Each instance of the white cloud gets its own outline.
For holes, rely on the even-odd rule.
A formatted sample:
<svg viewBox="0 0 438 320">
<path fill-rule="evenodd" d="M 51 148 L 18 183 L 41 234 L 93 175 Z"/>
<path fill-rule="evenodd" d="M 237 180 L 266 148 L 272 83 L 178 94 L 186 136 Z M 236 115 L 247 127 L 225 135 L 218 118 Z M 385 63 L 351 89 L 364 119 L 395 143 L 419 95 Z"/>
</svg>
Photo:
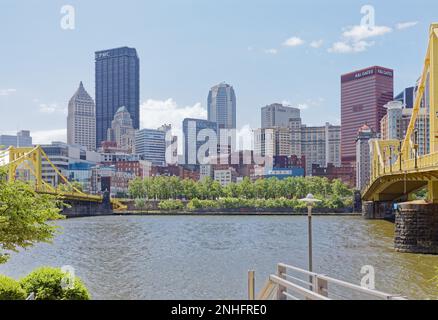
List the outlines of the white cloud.
<svg viewBox="0 0 438 320">
<path fill-rule="evenodd" d="M 366 51 L 366 49 L 374 45 L 376 43 L 373 41 L 369 41 L 369 39 L 382 36 L 388 33 L 392 32 L 392 28 L 385 26 L 377 26 L 371 27 L 363 25 L 356 25 L 344 29 L 341 40 L 334 43 L 332 45 L 328 50 L 331 53 L 356 53 Z"/>
<path fill-rule="evenodd" d="M 40 104 L 39 106 L 39 110 L 40 112 L 50 114 L 55 112 L 57 108 L 58 107 L 54 104 Z"/>
<path fill-rule="evenodd" d="M 39 112 L 47 114 L 60 113 L 67 114 L 67 108 L 60 107 L 60 106 L 55 103 L 48 104 L 44 103 L 40 103 L 39 106 Z M 36 99 L 34 99 L 34 101 L 39 101 Z"/>
<path fill-rule="evenodd" d="M 398 23 L 396 25 L 396 29 L 401 30 L 413 27 L 417 25 L 418 23 L 418 21 L 412 21 L 408 22 L 404 22 Z"/>
<path fill-rule="evenodd" d="M 309 105 L 305 103 L 301 103 L 296 106 L 296 107 L 301 110 L 305 110 L 309 108 Z"/>
<path fill-rule="evenodd" d="M 278 53 L 278 50 L 273 48 L 269 49 L 267 49 L 266 48 L 265 53 L 269 54 L 273 54 L 274 55 Z"/>
<path fill-rule="evenodd" d="M 192 106 L 181 107 L 171 98 L 164 100 L 157 100 L 149 99 L 141 104 L 140 109 L 140 124 L 141 128 L 148 128 L 155 129 L 165 124 L 172 124 L 172 134 L 178 136 L 178 147 L 181 151 L 182 143 L 182 122 L 184 118 L 188 118 L 207 119 L 207 110 L 202 107 L 201 103 L 197 103 Z"/>
<path fill-rule="evenodd" d="M 287 100 L 284 100 L 280 103 L 286 106 L 289 106 L 297 108 L 301 110 L 305 110 L 311 107 L 317 107 L 321 105 L 325 100 L 324 98 L 320 97 L 316 98 L 312 98 L 306 99 L 304 100 L 306 101 L 297 103 L 294 104 Z"/>
<path fill-rule="evenodd" d="M 142 128 L 157 128 L 164 124 L 171 124 L 173 128 L 181 128 L 183 119 L 186 118 L 194 118 L 207 119 L 207 110 L 202 107 L 201 103 L 197 103 L 192 106 L 181 107 L 171 98 L 164 100 L 157 100 L 149 99 L 141 104 L 140 109 L 140 122 Z"/>
<path fill-rule="evenodd" d="M 374 45 L 374 42 L 361 41 L 357 42 L 350 43 L 346 41 L 338 41 L 340 42 L 336 42 L 327 50 L 331 53 L 356 53 L 365 51 L 367 48 Z"/>
<path fill-rule="evenodd" d="M 339 42 L 332 43 L 334 44 L 327 50 L 331 53 L 349 53 L 353 51 L 353 50 L 352 46 L 345 42 L 339 41 Z"/>
<path fill-rule="evenodd" d="M 254 128 L 251 128 L 248 124 L 241 127 L 242 128 L 236 130 L 236 137 L 237 149 L 242 150 L 249 150 L 253 149 L 253 132 Z"/>
<path fill-rule="evenodd" d="M 283 46 L 293 47 L 302 45 L 303 43 L 304 45 L 304 40 L 298 37 L 291 37 L 283 42 Z"/>
<path fill-rule="evenodd" d="M 33 139 L 33 144 L 49 144 L 53 141 L 59 141 L 66 142 L 67 130 L 65 129 L 56 129 L 54 130 L 53 130 L 31 131 L 31 135 Z"/>
<path fill-rule="evenodd" d="M 392 32 L 392 28 L 385 26 L 377 26 L 371 27 L 364 25 L 357 25 L 348 28 L 343 32 L 342 36 L 347 39 L 350 39 L 355 42 L 374 37 L 381 36 L 388 33 Z"/>
<path fill-rule="evenodd" d="M 323 44 L 324 41 L 322 39 L 320 40 L 316 40 L 311 42 L 310 45 L 313 48 L 320 48 Z"/>
<path fill-rule="evenodd" d="M 18 90 L 14 89 L 0 89 L 0 96 L 8 96 L 15 93 Z"/>
</svg>

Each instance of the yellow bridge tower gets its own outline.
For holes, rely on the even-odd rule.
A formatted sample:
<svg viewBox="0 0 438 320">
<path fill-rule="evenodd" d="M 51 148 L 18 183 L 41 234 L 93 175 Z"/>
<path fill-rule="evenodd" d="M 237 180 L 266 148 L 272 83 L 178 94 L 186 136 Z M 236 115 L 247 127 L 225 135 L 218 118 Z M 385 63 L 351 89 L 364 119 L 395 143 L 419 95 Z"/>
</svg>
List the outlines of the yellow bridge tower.
<svg viewBox="0 0 438 320">
<path fill-rule="evenodd" d="M 398 206 L 395 212 L 395 246 L 396 250 L 405 252 L 438 253 L 438 22 L 430 25 L 429 34 L 429 41 L 423 66 L 423 70 L 419 82 L 412 114 L 405 137 L 402 141 L 396 140 L 371 140 L 371 178 L 369 183 L 363 191 L 362 196 L 364 203 L 364 216 L 371 218 L 381 218 L 388 212 L 394 212 L 394 207 Z M 429 131 L 425 131 L 423 143 L 429 142 L 429 152 L 419 153 L 419 144 L 417 122 L 423 115 L 428 115 Z M 427 186 L 427 199 L 420 201 L 411 201 L 410 195 L 414 192 Z M 420 114 L 421 107 L 426 110 Z M 422 121 L 427 124 L 426 119 Z"/>
</svg>

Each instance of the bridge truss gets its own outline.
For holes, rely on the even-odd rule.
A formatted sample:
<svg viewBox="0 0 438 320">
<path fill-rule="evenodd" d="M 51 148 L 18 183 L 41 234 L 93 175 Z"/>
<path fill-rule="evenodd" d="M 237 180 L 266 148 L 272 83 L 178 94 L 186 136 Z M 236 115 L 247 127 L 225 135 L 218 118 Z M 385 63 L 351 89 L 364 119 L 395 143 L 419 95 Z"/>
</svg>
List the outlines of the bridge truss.
<svg viewBox="0 0 438 320">
<path fill-rule="evenodd" d="M 363 191 L 363 199 L 367 201 L 390 201 L 403 199 L 407 200 L 407 195 L 425 186 L 428 188 L 428 202 L 438 203 L 438 22 L 430 25 L 429 36 L 429 42 L 421 76 L 419 81 L 411 117 L 404 140 L 381 140 L 375 139 L 371 141 L 371 172 L 370 183 Z M 423 151 L 419 153 L 419 138 L 421 134 L 423 138 Z M 422 131 L 418 124 L 423 120 Z"/>
<path fill-rule="evenodd" d="M 42 146 L 30 147 L 11 147 L 0 152 L 0 167 L 6 167 L 7 171 L 8 181 L 12 182 L 20 178 L 19 171 L 26 171 L 30 173 L 26 180 L 34 184 L 35 189 L 38 193 L 42 193 L 56 195 L 66 200 L 102 202 L 104 197 L 97 195 L 92 195 L 84 193 L 72 184 L 53 163 L 41 147 Z M 62 186 L 54 187 L 43 179 L 43 168 L 42 163 L 44 160 L 60 179 L 63 183 Z M 122 209 L 126 208 L 121 202 L 116 199 L 110 199 L 114 209 Z"/>
</svg>

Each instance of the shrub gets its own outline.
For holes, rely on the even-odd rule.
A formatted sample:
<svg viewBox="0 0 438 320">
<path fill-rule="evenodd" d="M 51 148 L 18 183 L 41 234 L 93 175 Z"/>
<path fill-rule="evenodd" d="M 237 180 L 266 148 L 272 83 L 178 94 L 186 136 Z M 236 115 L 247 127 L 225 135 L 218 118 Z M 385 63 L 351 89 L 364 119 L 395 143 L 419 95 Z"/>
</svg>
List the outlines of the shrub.
<svg viewBox="0 0 438 320">
<path fill-rule="evenodd" d="M 219 202 L 215 200 L 201 200 L 200 203 L 203 209 L 204 208 L 208 209 L 213 208 L 219 208 Z"/>
<path fill-rule="evenodd" d="M 59 268 L 42 267 L 35 270 L 20 281 L 21 287 L 25 290 L 27 295 L 30 295 L 33 291 L 36 300 L 90 300 L 90 295 L 87 289 L 79 278 L 75 277 L 71 288 L 62 288 L 63 279 L 66 279 L 66 273 L 62 272 Z"/>
<path fill-rule="evenodd" d="M 180 210 L 184 209 L 184 205 L 182 201 L 180 200 L 164 200 L 159 202 L 158 208 L 162 210 Z"/>
<path fill-rule="evenodd" d="M 195 198 L 191 200 L 190 201 L 187 206 L 187 207 L 189 210 L 193 210 L 202 208 L 202 205 L 200 200 L 196 198 Z"/>
<path fill-rule="evenodd" d="M 242 203 L 243 199 L 242 199 L 227 197 L 228 198 L 223 198 L 219 201 L 221 209 L 222 208 L 228 208 L 226 209 L 238 208 L 242 206 Z"/>
<path fill-rule="evenodd" d="M 189 210 L 204 209 L 209 209 L 220 208 L 221 206 L 219 201 L 215 200 L 200 200 L 196 198 L 194 199 L 193 199 L 188 203 L 187 207 Z"/>
<path fill-rule="evenodd" d="M 0 275 L 0 300 L 25 300 L 27 296 L 26 297 L 26 292 L 22 289 L 18 281 L 3 275 Z"/>
<path fill-rule="evenodd" d="M 140 209 L 140 210 L 145 208 L 146 206 L 146 200 L 142 198 L 137 198 L 134 200 L 134 204 L 136 209 Z"/>
</svg>

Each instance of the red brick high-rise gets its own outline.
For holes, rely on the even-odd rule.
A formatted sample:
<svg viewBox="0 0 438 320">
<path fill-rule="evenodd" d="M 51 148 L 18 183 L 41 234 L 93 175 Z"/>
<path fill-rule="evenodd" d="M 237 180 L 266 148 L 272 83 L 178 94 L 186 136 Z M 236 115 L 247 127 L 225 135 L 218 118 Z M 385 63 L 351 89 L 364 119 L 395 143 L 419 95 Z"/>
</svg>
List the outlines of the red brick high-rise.
<svg viewBox="0 0 438 320">
<path fill-rule="evenodd" d="M 365 123 L 375 132 L 380 133 L 380 121 L 386 112 L 384 105 L 388 102 L 393 100 L 393 79 L 394 73 L 392 69 L 376 66 L 352 72 L 341 76 L 341 159 L 343 164 L 353 164 L 356 159 L 356 150 L 355 143 L 357 136 L 358 129 Z"/>
</svg>

